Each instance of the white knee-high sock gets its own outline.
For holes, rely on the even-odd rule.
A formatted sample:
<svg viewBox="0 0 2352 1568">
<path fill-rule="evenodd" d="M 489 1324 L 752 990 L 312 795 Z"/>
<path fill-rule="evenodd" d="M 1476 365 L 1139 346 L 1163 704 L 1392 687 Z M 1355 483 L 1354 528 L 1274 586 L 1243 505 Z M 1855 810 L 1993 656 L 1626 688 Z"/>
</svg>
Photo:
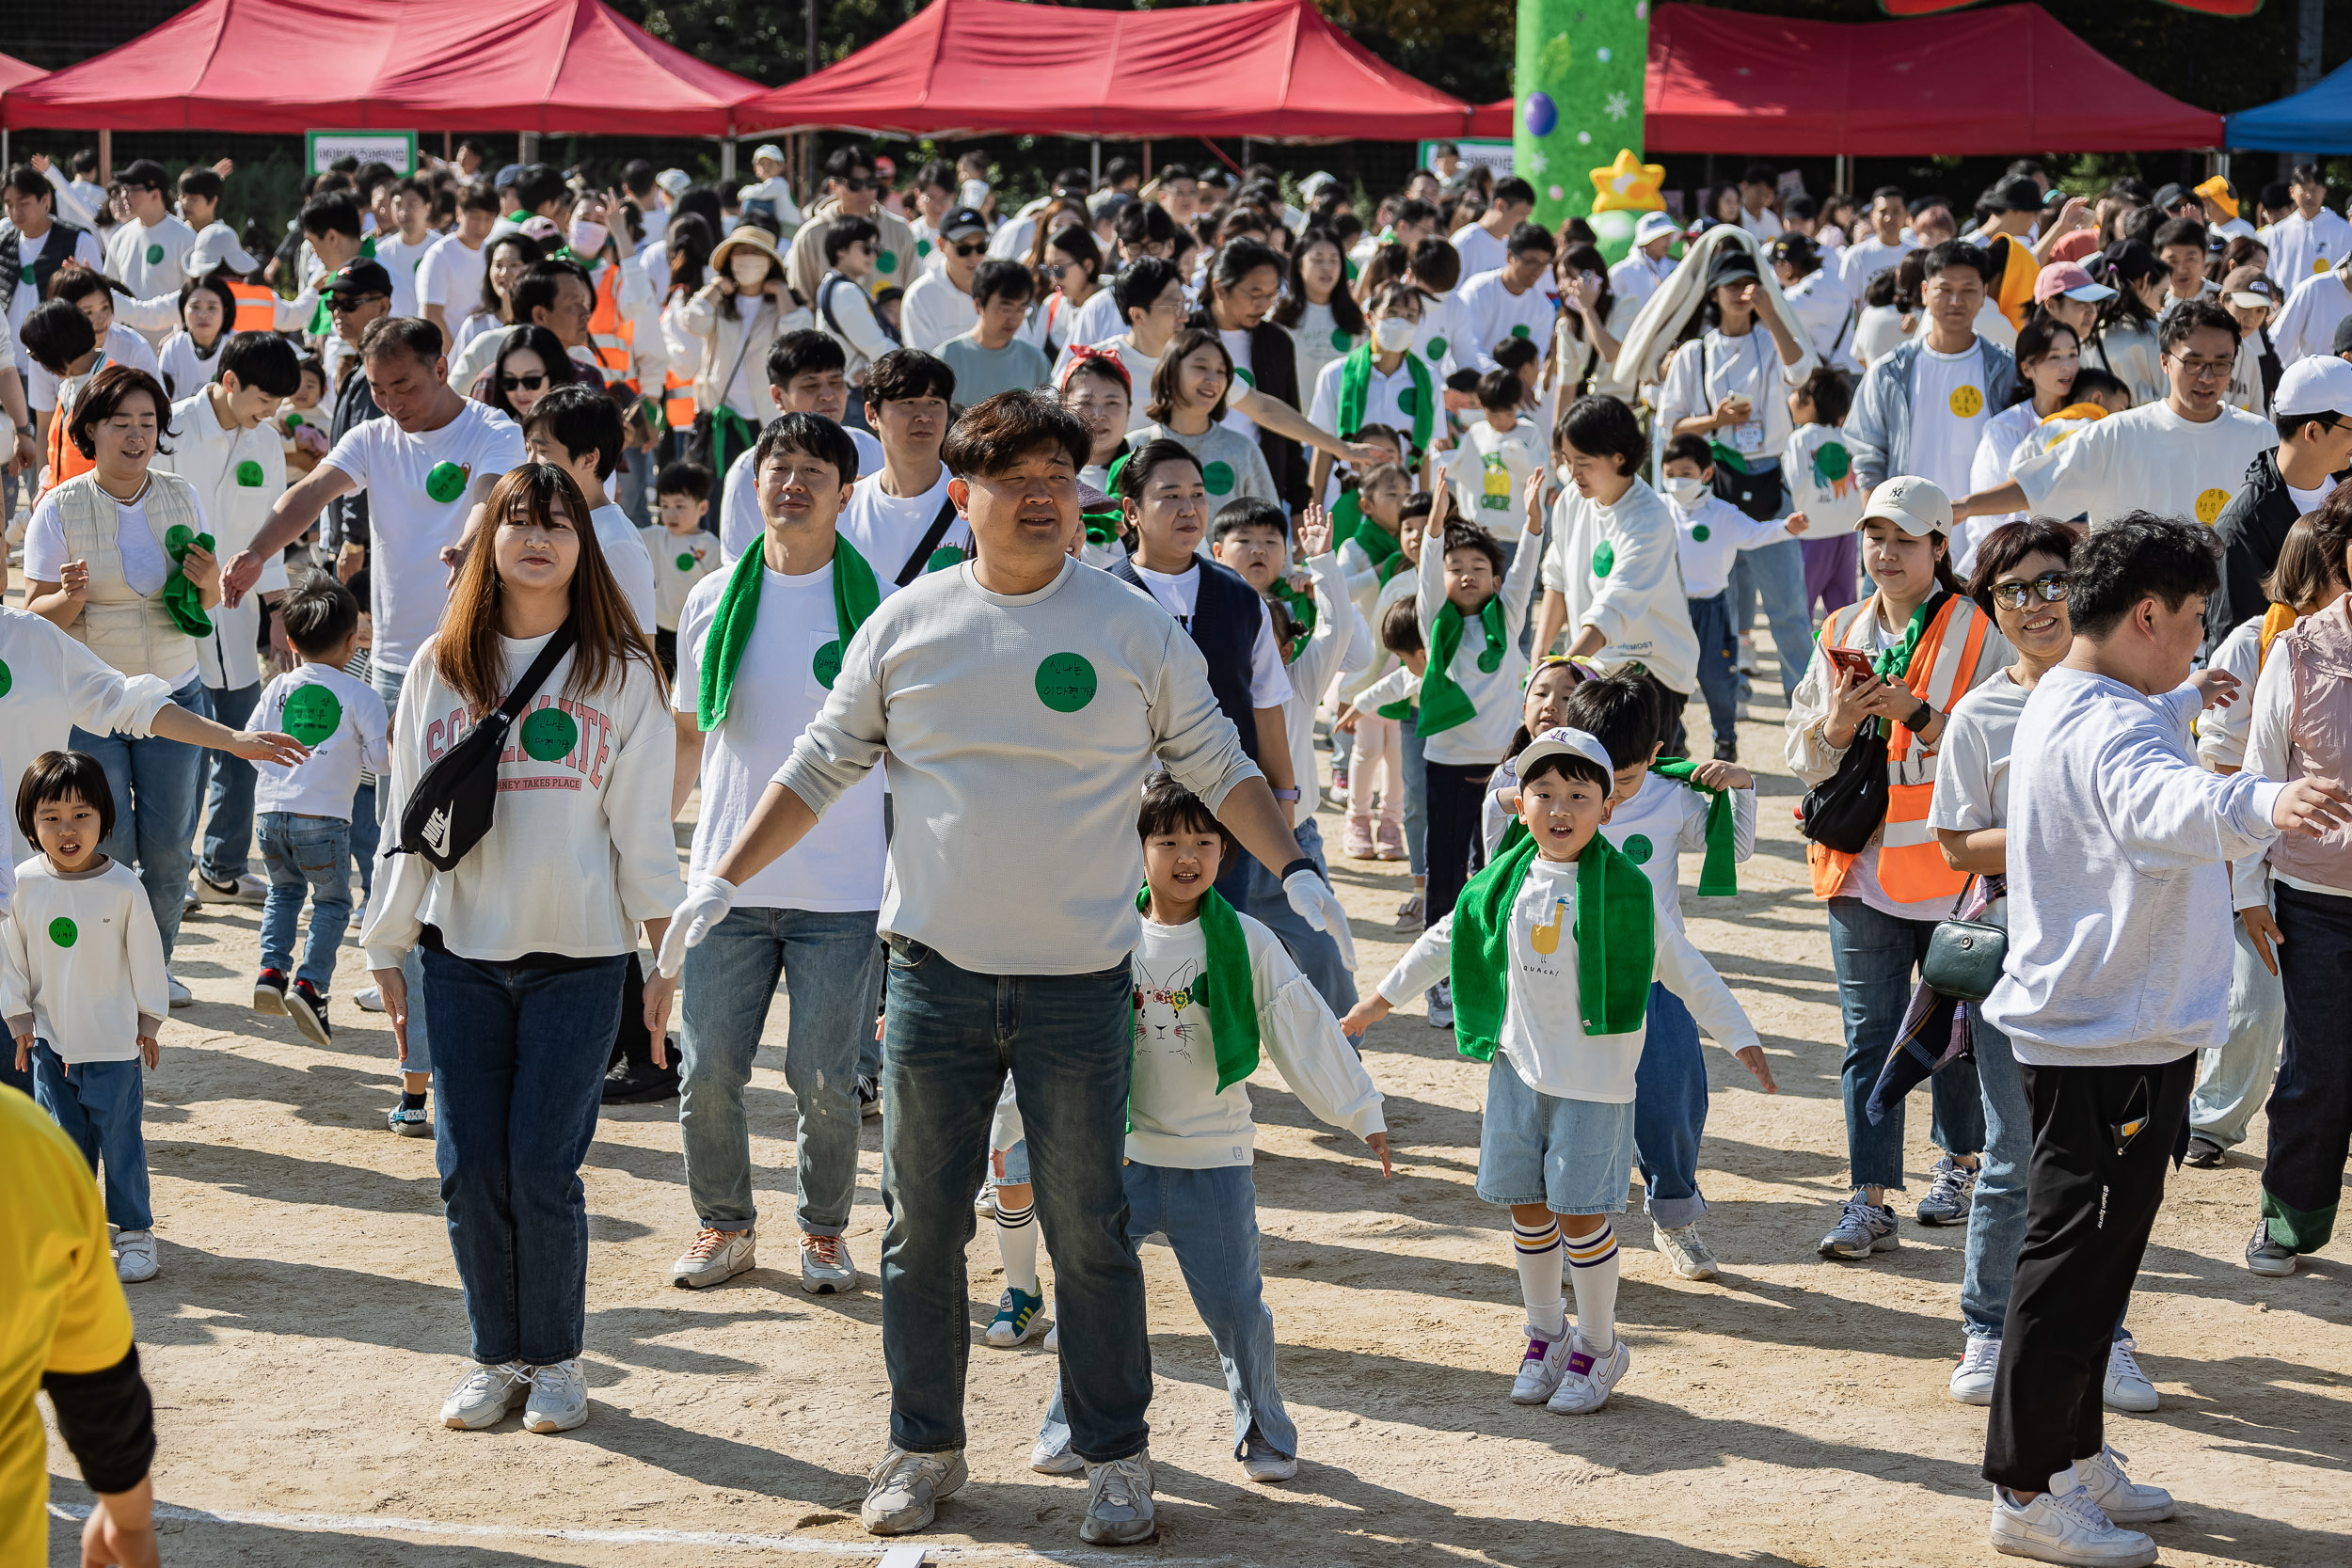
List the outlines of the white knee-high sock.
<svg viewBox="0 0 2352 1568">
<path fill-rule="evenodd" d="M 1039 1228 L 1035 1220 L 1034 1204 L 1008 1211 L 999 1196 L 995 1200 L 996 1236 L 1008 1287 L 1031 1295 L 1039 1292 L 1038 1266 Z"/>
<path fill-rule="evenodd" d="M 1562 1238 L 1555 1223 L 1548 1220 L 1540 1229 L 1532 1230 L 1514 1222 L 1514 1234 L 1516 1259 L 1530 1323 L 1539 1335 L 1555 1341 L 1566 1332 L 1560 1256 Z"/>
<path fill-rule="evenodd" d="M 1581 1238 L 1565 1238 L 1565 1243 L 1575 1299 L 1579 1330 L 1590 1350 L 1603 1354 L 1614 1347 L 1614 1309 L 1620 1275 L 1619 1253 L 1613 1225 L 1606 1222 L 1598 1232 Z"/>
</svg>

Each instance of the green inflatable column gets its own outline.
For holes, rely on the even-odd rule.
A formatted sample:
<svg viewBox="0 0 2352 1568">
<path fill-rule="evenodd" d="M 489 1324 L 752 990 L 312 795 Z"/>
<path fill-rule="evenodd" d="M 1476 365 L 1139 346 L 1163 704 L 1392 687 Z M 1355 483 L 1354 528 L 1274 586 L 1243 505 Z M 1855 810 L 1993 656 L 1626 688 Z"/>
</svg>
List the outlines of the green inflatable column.
<svg viewBox="0 0 2352 1568">
<path fill-rule="evenodd" d="M 1518 13 L 1515 72 L 1515 167 L 1536 190 L 1535 221 L 1554 227 L 1565 216 L 1588 214 L 1596 193 L 1591 170 L 1607 165 L 1618 149 L 1641 150 L 1649 0 L 1520 0 Z"/>
</svg>

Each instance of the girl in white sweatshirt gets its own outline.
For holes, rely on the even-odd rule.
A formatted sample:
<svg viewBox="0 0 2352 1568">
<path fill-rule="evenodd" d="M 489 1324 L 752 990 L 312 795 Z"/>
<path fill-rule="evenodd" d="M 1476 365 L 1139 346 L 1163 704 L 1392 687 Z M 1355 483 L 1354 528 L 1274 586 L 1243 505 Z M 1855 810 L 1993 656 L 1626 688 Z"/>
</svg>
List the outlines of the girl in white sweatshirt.
<svg viewBox="0 0 2352 1568">
<path fill-rule="evenodd" d="M 442 1191 L 477 1363 L 442 1406 L 444 1425 L 474 1430 L 495 1425 L 528 1388 L 525 1426 L 535 1433 L 569 1430 L 587 1418 L 578 1358 L 583 1340 L 587 1221 L 578 1171 L 592 1136 L 638 925 L 657 945 L 683 889 L 669 819 L 675 737 L 657 661 L 605 562 L 586 499 L 564 468 L 530 463 L 501 479 L 486 505 L 495 525 L 466 556 L 439 629 L 412 662 L 394 722 L 385 841 L 362 940 L 403 1050 L 409 1006 L 402 961 L 420 947 L 426 1010 L 437 1019 L 434 1071 Z M 400 827 L 422 775 L 505 698 L 553 636 L 578 639 L 543 678 L 497 759 L 496 811 L 486 832 L 450 871 L 436 871 Z M 654 1040 L 662 1039 L 674 981 L 655 977 L 644 984 L 643 1014 Z"/>
</svg>

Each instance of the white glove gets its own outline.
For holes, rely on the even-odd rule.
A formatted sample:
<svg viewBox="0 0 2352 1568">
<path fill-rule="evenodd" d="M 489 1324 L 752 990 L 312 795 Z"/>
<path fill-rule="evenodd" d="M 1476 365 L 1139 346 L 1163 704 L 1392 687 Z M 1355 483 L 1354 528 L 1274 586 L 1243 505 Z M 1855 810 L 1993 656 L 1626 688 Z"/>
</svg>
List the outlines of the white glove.
<svg viewBox="0 0 2352 1568">
<path fill-rule="evenodd" d="M 739 889 L 734 884 L 711 875 L 696 879 L 690 886 L 686 897 L 674 911 L 657 960 L 658 973 L 665 977 L 675 977 L 680 973 L 688 948 L 699 944 L 708 933 L 730 911 Z"/>
<path fill-rule="evenodd" d="M 1357 968 L 1357 957 L 1348 918 L 1333 890 L 1311 869 L 1300 869 L 1284 879 L 1282 887 L 1294 911 L 1313 928 L 1331 935 L 1344 967 L 1352 972 Z"/>
</svg>

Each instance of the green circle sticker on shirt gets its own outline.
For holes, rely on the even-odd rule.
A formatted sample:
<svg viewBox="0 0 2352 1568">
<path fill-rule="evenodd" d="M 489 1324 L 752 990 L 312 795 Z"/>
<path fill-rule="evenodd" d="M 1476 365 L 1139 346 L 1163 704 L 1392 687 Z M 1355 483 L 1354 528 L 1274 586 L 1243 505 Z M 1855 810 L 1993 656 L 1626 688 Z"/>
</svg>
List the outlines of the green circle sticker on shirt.
<svg viewBox="0 0 2352 1568">
<path fill-rule="evenodd" d="M 1205 487 L 1212 495 L 1222 496 L 1227 495 L 1233 489 L 1235 481 L 1232 467 L 1222 461 L 1213 461 L 1204 466 L 1202 471 Z"/>
<path fill-rule="evenodd" d="M 887 276 L 894 274 L 898 264 L 898 257 L 894 251 L 883 250 L 876 258 L 876 267 L 882 275 Z"/>
<path fill-rule="evenodd" d="M 1236 367 L 1234 373 L 1236 379 L 1245 387 L 1254 388 L 1256 383 L 1253 371 L 1248 367 Z"/>
<path fill-rule="evenodd" d="M 1851 471 L 1851 454 L 1845 446 L 1836 441 L 1826 441 L 1816 451 L 1812 461 L 1816 473 L 1823 479 L 1834 483 L 1845 479 Z"/>
<path fill-rule="evenodd" d="M 428 472 L 424 486 L 428 498 L 436 502 L 444 504 L 456 500 L 464 494 L 468 478 L 468 469 L 453 462 L 444 461 L 435 465 Z"/>
<path fill-rule="evenodd" d="M 253 458 L 239 462 L 235 470 L 236 483 L 242 487 L 260 487 L 264 483 L 265 476 L 262 465 Z"/>
<path fill-rule="evenodd" d="M 1081 655 L 1066 652 L 1050 656 L 1040 664 L 1035 676 L 1035 686 L 1039 698 L 1048 708 L 1060 713 L 1074 713 L 1089 705 L 1097 693 L 1099 682 L 1094 667 Z"/>
<path fill-rule="evenodd" d="M 917 239 L 915 248 L 915 253 L 918 258 L 928 257 L 933 249 L 932 242 L 928 239 Z"/>
<path fill-rule="evenodd" d="M 150 265 L 159 265 L 165 259 L 165 248 L 159 244 L 151 244 L 145 250 L 145 262 Z"/>
<path fill-rule="evenodd" d="M 944 546 L 934 550 L 927 562 L 925 569 L 926 573 L 932 573 L 951 568 L 961 563 L 966 557 L 965 552 L 959 547 L 951 546 Z"/>
<path fill-rule="evenodd" d="M 1353 341 L 1349 334 L 1343 329 L 1334 327 L 1329 336 L 1329 342 L 1332 349 L 1343 354 L 1350 352 L 1353 347 Z"/>
<path fill-rule="evenodd" d="M 63 948 L 70 948 L 75 945 L 78 939 L 78 927 L 71 918 L 60 916 L 50 921 L 48 934 L 55 944 Z"/>
<path fill-rule="evenodd" d="M 321 744 L 339 729 L 342 716 L 342 705 L 336 694 L 324 684 L 304 685 L 289 695 L 284 706 L 282 721 L 287 733 L 305 745 L 314 747 Z"/>
<path fill-rule="evenodd" d="M 549 706 L 535 710 L 522 722 L 521 735 L 524 751 L 532 759 L 541 762 L 554 762 L 568 755 L 579 743 L 579 726 L 572 715 L 559 707 Z"/>
<path fill-rule="evenodd" d="M 1399 410 L 1409 418 L 1417 412 L 1417 398 L 1415 389 L 1408 387 L 1398 391 L 1395 402 Z"/>
<path fill-rule="evenodd" d="M 1614 560 L 1613 546 L 1608 541 L 1603 541 L 1596 547 L 1592 560 L 1592 569 L 1596 577 L 1606 578 L 1613 567 Z"/>
<path fill-rule="evenodd" d="M 1694 525 L 1692 535 L 1694 542 L 1705 543 L 1710 536 L 1711 531 L 1708 525 L 1703 523 Z"/>
<path fill-rule="evenodd" d="M 827 642 L 818 649 L 813 659 L 812 670 L 819 684 L 829 690 L 833 688 L 843 663 L 843 644 L 836 639 Z"/>
<path fill-rule="evenodd" d="M 1531 330 L 1528 325 L 1523 323 L 1514 325 L 1511 329 L 1511 334 L 1514 338 L 1526 339 L 1531 336 Z"/>
<path fill-rule="evenodd" d="M 1623 853 L 1636 864 L 1645 864 L 1652 857 L 1654 850 L 1652 841 L 1645 835 L 1637 833 L 1629 836 L 1622 847 Z"/>
<path fill-rule="evenodd" d="M 297 412 L 289 412 L 286 416 L 286 422 L 289 429 L 299 429 L 304 422 L 301 415 Z"/>
<path fill-rule="evenodd" d="M 1447 351 L 1447 341 L 1440 336 L 1430 340 L 1424 346 L 1426 356 L 1432 362 L 1442 360 Z"/>
<path fill-rule="evenodd" d="M 5 661 L 0 661 L 0 697 L 5 697 L 12 689 L 13 681 L 12 673 Z"/>
<path fill-rule="evenodd" d="M 681 551 L 675 558 L 675 566 L 681 572 L 692 570 L 696 563 L 696 556 L 691 551 Z"/>
</svg>

